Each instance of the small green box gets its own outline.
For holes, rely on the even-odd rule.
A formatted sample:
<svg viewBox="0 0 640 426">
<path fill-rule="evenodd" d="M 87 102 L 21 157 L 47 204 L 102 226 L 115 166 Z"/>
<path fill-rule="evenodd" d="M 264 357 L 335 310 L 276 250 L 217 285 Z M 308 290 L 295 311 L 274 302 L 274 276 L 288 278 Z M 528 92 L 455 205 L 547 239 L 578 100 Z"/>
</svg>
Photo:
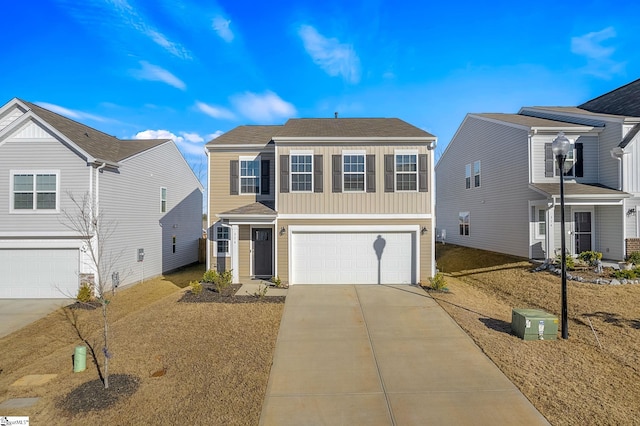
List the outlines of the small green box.
<svg viewBox="0 0 640 426">
<path fill-rule="evenodd" d="M 525 340 L 556 340 L 558 331 L 558 320 L 556 316 L 539 309 L 513 309 L 512 313 L 511 332 L 517 336 Z"/>
</svg>

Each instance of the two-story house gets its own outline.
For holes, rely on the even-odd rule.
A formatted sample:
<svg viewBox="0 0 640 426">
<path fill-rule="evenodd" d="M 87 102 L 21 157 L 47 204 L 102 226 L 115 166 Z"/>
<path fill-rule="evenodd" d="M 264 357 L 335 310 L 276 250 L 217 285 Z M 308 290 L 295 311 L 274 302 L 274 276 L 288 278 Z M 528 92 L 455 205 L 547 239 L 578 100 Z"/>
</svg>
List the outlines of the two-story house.
<svg viewBox="0 0 640 426">
<path fill-rule="evenodd" d="M 560 251 L 560 171 L 550 149 L 553 141 L 561 131 L 571 140 L 572 148 L 568 154 L 564 174 L 567 250 L 572 254 L 593 250 L 602 252 L 605 259 L 621 260 L 628 254 L 640 235 L 638 207 L 640 203 L 640 135 L 640 80 L 576 107 L 524 107 L 516 114 L 468 114 L 436 165 L 437 223 L 439 238 L 455 244 L 537 259 L 554 258 Z"/>
<path fill-rule="evenodd" d="M 234 283 L 250 277 L 278 277 L 287 284 L 415 284 L 434 275 L 433 160 L 434 136 L 399 119 L 375 118 L 334 118 L 330 119 L 290 119 L 284 125 L 266 126 L 240 126 L 206 144 L 209 161 L 209 241 L 207 252 L 207 267 L 233 271 Z"/>
<path fill-rule="evenodd" d="M 97 277 L 88 244 L 92 244 L 107 264 L 110 273 L 106 285 L 115 284 L 124 285 L 140 281 L 197 261 L 199 240 L 202 235 L 202 198 L 203 188 L 172 140 L 121 140 L 26 101 L 14 99 L 0 108 L 0 272 L 0 298 L 62 298 L 76 295 L 81 278 Z M 111 229 L 98 248 L 95 235 L 80 235 L 78 227 L 71 226 L 69 218 L 81 219 L 72 197 L 82 206 L 88 207 L 82 200 L 89 200 L 89 207 L 102 217 Z"/>
</svg>

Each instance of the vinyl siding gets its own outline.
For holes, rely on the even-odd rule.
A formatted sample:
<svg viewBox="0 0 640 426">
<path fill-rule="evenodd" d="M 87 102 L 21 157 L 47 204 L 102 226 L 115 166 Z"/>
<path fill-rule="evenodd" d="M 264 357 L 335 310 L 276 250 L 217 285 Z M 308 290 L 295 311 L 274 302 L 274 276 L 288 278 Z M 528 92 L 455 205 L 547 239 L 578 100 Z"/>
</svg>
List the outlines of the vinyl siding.
<svg viewBox="0 0 640 426">
<path fill-rule="evenodd" d="M 124 283 L 136 282 L 191 263 L 198 262 L 198 241 L 202 234 L 202 192 L 198 186 L 197 180 L 182 157 L 174 143 L 169 142 L 122 161 L 117 173 L 106 171 L 99 176 L 99 204 L 107 219 L 115 221 L 117 225 L 116 231 L 109 241 L 109 250 L 122 255 L 115 266 Z M 166 212 L 161 212 L 161 187 L 167 188 L 167 205 Z M 145 252 L 144 262 L 137 262 L 137 248 L 143 248 Z M 176 236 L 176 252 L 173 253 L 172 237 Z"/>
<path fill-rule="evenodd" d="M 251 229 L 250 225 L 239 225 L 239 239 L 238 243 L 239 245 L 238 249 L 239 261 L 239 277 L 245 277 L 250 276 L 252 268 L 251 265 L 252 260 L 251 251 L 252 247 L 251 240 Z"/>
<path fill-rule="evenodd" d="M 70 191 L 76 194 L 82 194 L 89 190 L 89 168 L 85 161 L 43 128 L 32 121 L 28 121 L 5 140 L 0 146 L 0 203 L 0 233 L 5 232 L 18 233 L 22 232 L 47 234 L 51 236 L 57 233 L 66 233 L 70 230 L 62 224 L 62 210 L 70 210 L 73 206 L 66 193 Z M 11 184 L 11 170 L 26 170 L 30 171 L 49 170 L 55 170 L 59 172 L 58 192 L 60 213 L 10 213 L 12 191 Z"/>
<path fill-rule="evenodd" d="M 288 230 L 289 226 L 300 225 L 312 225 L 319 226 L 323 225 L 334 226 L 364 226 L 370 226 L 415 225 L 421 227 L 425 227 L 429 230 L 426 234 L 422 235 L 418 232 L 420 257 L 419 258 L 420 268 L 418 275 L 423 283 L 427 282 L 428 278 L 432 276 L 434 254 L 432 248 L 433 235 L 431 235 L 431 220 L 403 220 L 391 218 L 387 220 L 344 220 L 340 219 L 306 220 L 278 220 L 277 230 L 284 226 L 287 231 L 282 236 L 277 232 L 273 233 L 277 239 L 277 274 L 283 282 L 289 283 L 289 239 Z"/>
<path fill-rule="evenodd" d="M 600 133 L 599 160 L 600 158 L 599 171 L 599 183 L 618 190 L 618 179 L 619 175 L 618 166 L 618 160 L 614 159 L 610 154 L 610 151 L 622 141 L 622 124 L 616 123 L 608 122 L 602 133 Z"/>
<path fill-rule="evenodd" d="M 527 225 L 529 216 L 529 201 L 544 199 L 541 195 L 529 189 L 528 132 L 524 130 L 467 116 L 436 167 L 436 226 L 439 232 L 446 231 L 446 242 L 476 248 L 511 254 L 529 258 L 529 241 L 530 229 Z M 465 164 L 473 164 L 477 160 L 481 160 L 481 187 L 465 189 Z M 470 235 L 466 236 L 459 235 L 458 212 L 470 212 Z"/>
<path fill-rule="evenodd" d="M 625 221 L 626 225 L 625 230 L 625 238 L 636 238 L 640 237 L 640 197 L 633 197 L 625 201 L 625 205 L 623 210 L 625 213 Z M 631 210 L 631 209 L 635 209 L 635 213 L 631 213 L 627 215 L 627 212 Z"/>
<path fill-rule="evenodd" d="M 421 192 L 385 192 L 384 179 L 384 154 L 393 154 L 397 150 L 414 150 L 419 154 L 433 155 L 425 145 L 420 146 L 412 145 L 328 145 L 314 147 L 304 146 L 277 146 L 276 159 L 283 155 L 290 155 L 291 150 L 313 150 L 313 155 L 323 155 L 323 192 L 319 193 L 312 192 L 308 193 L 296 192 L 278 193 L 277 209 L 279 214 L 427 214 L 432 213 L 431 199 L 431 191 Z M 375 155 L 375 192 L 332 192 L 332 155 L 340 155 L 347 150 L 356 151 L 364 151 L 366 155 Z M 433 186 L 431 170 L 428 170 L 428 185 L 432 191 Z M 431 160 L 426 162 L 431 165 Z"/>
<path fill-rule="evenodd" d="M 603 258 L 613 260 L 623 260 L 625 250 L 623 232 L 623 206 L 595 206 L 596 243 L 595 249 L 603 253 Z"/>
<path fill-rule="evenodd" d="M 0 117 L 0 131 L 1 131 L 6 127 L 10 125 L 11 123 L 24 114 L 24 112 L 17 107 L 15 107 L 7 111 L 6 111 L 4 115 Z"/>
<path fill-rule="evenodd" d="M 574 177 L 575 181 L 579 183 L 598 183 L 599 168 L 599 149 L 597 136 L 580 136 L 576 138 L 570 135 L 569 138 L 574 140 L 575 143 L 582 143 L 583 149 L 583 177 Z M 549 177 L 545 177 L 545 144 L 553 142 L 557 135 L 542 135 L 532 137 L 532 157 L 533 183 L 558 183 L 559 176 Z"/>
</svg>

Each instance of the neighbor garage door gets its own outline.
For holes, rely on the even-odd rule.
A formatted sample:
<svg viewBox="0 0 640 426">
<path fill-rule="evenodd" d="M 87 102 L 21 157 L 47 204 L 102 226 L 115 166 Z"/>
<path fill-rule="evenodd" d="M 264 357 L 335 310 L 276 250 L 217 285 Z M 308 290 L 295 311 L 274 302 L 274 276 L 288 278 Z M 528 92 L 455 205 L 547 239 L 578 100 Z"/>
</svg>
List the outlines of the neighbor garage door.
<svg viewBox="0 0 640 426">
<path fill-rule="evenodd" d="M 0 249 L 0 269 L 2 273 L 0 277 L 0 298 L 63 298 L 76 295 L 78 286 L 79 253 L 78 249 Z"/>
<path fill-rule="evenodd" d="M 333 233 L 311 232 L 292 232 L 291 237 L 291 284 L 415 284 L 416 271 L 415 232 L 347 232 Z"/>
</svg>

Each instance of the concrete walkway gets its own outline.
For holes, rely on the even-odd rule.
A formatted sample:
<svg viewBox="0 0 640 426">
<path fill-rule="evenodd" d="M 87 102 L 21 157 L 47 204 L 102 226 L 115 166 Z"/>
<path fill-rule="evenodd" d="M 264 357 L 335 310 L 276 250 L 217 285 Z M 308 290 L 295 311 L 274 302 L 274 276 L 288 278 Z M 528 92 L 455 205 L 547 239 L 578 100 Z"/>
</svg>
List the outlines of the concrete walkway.
<svg viewBox="0 0 640 426">
<path fill-rule="evenodd" d="M 434 300 L 422 290 L 414 286 L 336 285 L 289 287 L 260 421 L 262 425 L 549 425 L 547 421 Z"/>
</svg>

